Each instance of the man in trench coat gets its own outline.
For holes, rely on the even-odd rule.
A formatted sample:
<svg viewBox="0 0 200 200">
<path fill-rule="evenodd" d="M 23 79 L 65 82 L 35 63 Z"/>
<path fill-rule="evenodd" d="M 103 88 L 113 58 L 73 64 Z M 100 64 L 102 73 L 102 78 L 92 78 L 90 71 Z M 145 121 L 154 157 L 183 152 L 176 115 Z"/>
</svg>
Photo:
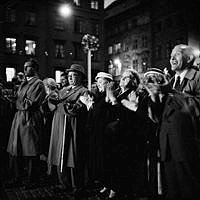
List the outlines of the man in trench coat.
<svg viewBox="0 0 200 200">
<path fill-rule="evenodd" d="M 40 107 L 46 95 L 44 85 L 42 81 L 38 78 L 37 73 L 39 66 L 35 59 L 30 59 L 29 61 L 25 62 L 24 67 L 24 71 L 26 79 L 20 86 L 17 93 L 16 106 L 17 111 L 14 117 L 12 124 L 7 150 L 11 157 L 11 161 L 14 165 L 15 173 L 15 178 L 18 179 L 19 177 L 19 172 L 17 160 L 21 155 L 26 158 L 28 162 L 27 168 L 28 170 L 28 186 L 32 181 L 36 181 L 36 176 L 35 172 L 37 163 L 37 159 L 39 155 L 40 151 L 40 140 L 42 132 L 43 124 L 43 117 L 41 112 Z"/>
</svg>

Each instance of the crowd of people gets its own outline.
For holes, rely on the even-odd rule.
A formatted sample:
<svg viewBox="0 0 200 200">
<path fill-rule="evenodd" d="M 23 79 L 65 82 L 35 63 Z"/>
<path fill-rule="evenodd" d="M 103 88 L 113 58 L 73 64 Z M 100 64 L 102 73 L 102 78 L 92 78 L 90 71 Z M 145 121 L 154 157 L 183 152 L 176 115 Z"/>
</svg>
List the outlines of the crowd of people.
<svg viewBox="0 0 200 200">
<path fill-rule="evenodd" d="M 14 186 L 25 185 L 26 189 L 36 187 L 43 172 L 48 177 L 53 177 L 56 189 L 63 191 L 71 190 L 75 193 L 88 189 L 96 189 L 96 195 L 101 199 L 120 200 L 145 198 L 155 199 L 160 196 L 167 200 L 184 199 L 192 199 L 200 197 L 200 85 L 200 70 L 194 66 L 195 56 L 193 49 L 187 45 L 179 44 L 172 50 L 170 60 L 172 75 L 157 68 L 150 68 L 142 75 L 132 69 L 127 69 L 122 72 L 119 84 L 115 81 L 112 75 L 103 71 L 96 74 L 94 87 L 90 91 L 85 87 L 86 73 L 84 67 L 78 64 L 73 64 L 66 71 L 59 87 L 53 78 L 39 79 L 38 75 L 39 65 L 35 59 L 28 60 L 24 65 L 24 78 L 20 73 L 16 82 L 19 83 L 12 101 L 1 94 L 1 117 L 6 122 L 4 106 L 8 101 L 15 104 L 11 123 L 3 123 L 1 130 L 5 130 L 2 138 L 1 153 L 7 151 L 9 159 L 9 179 L 6 184 Z M 21 181 L 22 174 L 26 175 L 25 182 Z"/>
</svg>

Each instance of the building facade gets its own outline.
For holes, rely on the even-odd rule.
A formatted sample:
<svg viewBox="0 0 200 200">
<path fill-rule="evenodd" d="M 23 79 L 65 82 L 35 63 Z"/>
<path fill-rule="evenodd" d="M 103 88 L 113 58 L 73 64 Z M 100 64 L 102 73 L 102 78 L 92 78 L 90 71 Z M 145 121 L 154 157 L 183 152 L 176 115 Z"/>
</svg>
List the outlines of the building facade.
<svg viewBox="0 0 200 200">
<path fill-rule="evenodd" d="M 100 47 L 97 52 L 92 53 L 92 73 L 102 70 L 104 62 L 103 59 L 103 11 L 103 0 L 56 0 L 42 0 L 38 1 L 32 0 L 11 0 L 1 3 L 0 12 L 0 44 L 1 48 L 0 53 L 0 77 L 3 79 L 14 70 L 15 72 L 23 71 L 23 64 L 28 58 L 32 57 L 37 59 L 40 65 L 39 74 L 42 78 L 60 76 L 58 75 L 73 63 L 78 63 L 83 65 L 87 69 L 87 56 L 84 52 L 81 43 L 82 37 L 86 34 L 94 35 L 99 38 Z M 59 13 L 59 7 L 66 3 L 71 7 L 71 15 L 64 17 Z"/>
<path fill-rule="evenodd" d="M 118 0 L 112 4 L 106 9 L 105 24 L 105 46 L 106 64 L 110 73 L 116 76 L 120 75 L 123 70 L 128 68 L 136 70 L 141 73 L 151 66 L 151 33 L 150 14 L 149 5 L 148 1 L 144 0 Z"/>
<path fill-rule="evenodd" d="M 200 3 L 198 0 L 194 0 L 190 2 L 184 2 L 180 0 L 173 1 L 165 0 L 160 1 L 156 0 L 152 2 L 151 10 L 152 38 L 152 64 L 154 67 L 158 67 L 162 69 L 167 68 L 170 72 L 170 61 L 169 63 L 171 51 L 175 45 L 180 44 L 188 44 L 192 46 L 195 50 L 196 56 L 200 56 L 199 52 L 200 48 L 200 25 L 199 21 L 200 15 L 199 11 Z"/>
<path fill-rule="evenodd" d="M 119 75 L 124 69 L 128 68 L 135 69 L 141 73 L 145 72 L 149 67 L 157 67 L 162 69 L 167 68 L 170 72 L 170 65 L 169 61 L 172 48 L 177 44 L 181 43 L 190 45 L 194 48 L 197 55 L 199 58 L 200 42 L 200 25 L 199 21 L 200 15 L 198 10 L 200 1 L 194 0 L 187 4 L 180 0 L 173 1 L 169 0 L 156 0 L 152 1 L 144 0 L 118 0 L 113 3 L 106 9 L 105 24 L 105 49 L 106 65 L 109 71 L 114 75 Z"/>
</svg>

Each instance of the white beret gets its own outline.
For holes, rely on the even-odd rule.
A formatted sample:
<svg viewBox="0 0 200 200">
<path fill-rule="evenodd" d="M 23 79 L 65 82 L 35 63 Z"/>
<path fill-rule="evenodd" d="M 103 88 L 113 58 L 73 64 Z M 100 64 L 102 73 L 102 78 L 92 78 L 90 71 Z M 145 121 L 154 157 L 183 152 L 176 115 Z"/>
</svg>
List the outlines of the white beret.
<svg viewBox="0 0 200 200">
<path fill-rule="evenodd" d="M 101 72 L 97 73 L 97 76 L 95 78 L 96 81 L 98 78 L 106 78 L 110 80 L 113 80 L 113 78 L 111 74 L 103 72 Z"/>
</svg>

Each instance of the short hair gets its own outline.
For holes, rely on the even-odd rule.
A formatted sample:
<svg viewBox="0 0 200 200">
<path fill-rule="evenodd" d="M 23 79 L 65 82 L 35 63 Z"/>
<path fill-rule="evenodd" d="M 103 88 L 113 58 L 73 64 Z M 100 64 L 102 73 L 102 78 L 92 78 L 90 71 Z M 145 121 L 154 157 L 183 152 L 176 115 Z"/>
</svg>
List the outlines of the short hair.
<svg viewBox="0 0 200 200">
<path fill-rule="evenodd" d="M 31 58 L 25 62 L 30 62 L 31 63 L 31 67 L 35 69 L 35 71 L 38 71 L 39 69 L 39 65 L 37 60 L 33 58 Z"/>
<path fill-rule="evenodd" d="M 194 50 L 191 46 L 183 44 L 178 44 L 180 45 L 177 45 L 173 48 L 175 49 L 179 49 L 183 55 L 183 57 L 187 58 L 185 59 L 192 57 L 192 59 L 190 63 L 192 63 L 193 64 L 196 57 L 195 54 Z"/>
</svg>

